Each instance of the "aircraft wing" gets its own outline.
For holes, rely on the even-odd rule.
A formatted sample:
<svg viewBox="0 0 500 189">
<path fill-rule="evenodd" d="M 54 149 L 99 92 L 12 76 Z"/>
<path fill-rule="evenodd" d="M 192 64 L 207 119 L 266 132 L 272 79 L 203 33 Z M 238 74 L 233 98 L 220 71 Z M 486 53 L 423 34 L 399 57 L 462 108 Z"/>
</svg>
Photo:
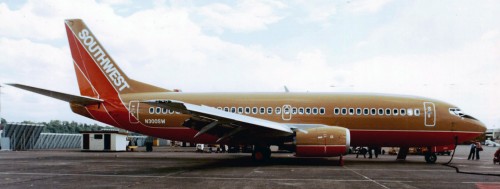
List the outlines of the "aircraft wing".
<svg viewBox="0 0 500 189">
<path fill-rule="evenodd" d="M 201 105 L 197 105 L 173 100 L 151 100 L 142 102 L 150 105 L 162 107 L 182 113 L 191 115 L 193 116 L 184 122 L 184 126 L 194 129 L 199 131 L 195 137 L 205 133 L 220 137 L 217 142 L 228 140 L 233 141 L 249 141 L 254 142 L 257 140 L 265 140 L 276 139 L 293 135 L 294 129 L 284 124 L 283 124 L 253 117 L 228 112 L 211 107 Z"/>
</svg>

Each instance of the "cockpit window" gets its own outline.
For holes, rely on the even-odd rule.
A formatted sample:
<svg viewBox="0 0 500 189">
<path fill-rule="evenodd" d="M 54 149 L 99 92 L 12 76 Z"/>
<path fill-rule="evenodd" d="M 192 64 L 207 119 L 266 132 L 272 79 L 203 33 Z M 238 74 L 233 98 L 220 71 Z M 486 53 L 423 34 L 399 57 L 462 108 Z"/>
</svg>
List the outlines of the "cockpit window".
<svg viewBox="0 0 500 189">
<path fill-rule="evenodd" d="M 476 120 L 477 120 L 477 119 L 471 116 L 466 114 L 463 112 L 458 108 L 449 108 L 449 110 L 450 114 L 455 115 L 460 117 L 465 118 Z"/>
</svg>

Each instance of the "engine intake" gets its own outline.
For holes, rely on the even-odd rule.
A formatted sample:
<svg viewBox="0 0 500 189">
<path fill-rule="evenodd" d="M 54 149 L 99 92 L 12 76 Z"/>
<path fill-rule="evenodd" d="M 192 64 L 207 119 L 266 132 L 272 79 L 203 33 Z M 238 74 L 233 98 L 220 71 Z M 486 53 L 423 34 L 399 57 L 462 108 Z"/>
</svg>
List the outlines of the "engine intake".
<svg viewBox="0 0 500 189">
<path fill-rule="evenodd" d="M 296 148 L 296 156 L 301 157 L 328 157 L 339 156 L 347 153 L 350 146 L 350 132 L 347 128 L 335 126 L 327 126 L 323 127 L 319 127 L 315 128 L 307 129 L 307 133 L 301 132 L 297 132 L 295 140 Z"/>
</svg>

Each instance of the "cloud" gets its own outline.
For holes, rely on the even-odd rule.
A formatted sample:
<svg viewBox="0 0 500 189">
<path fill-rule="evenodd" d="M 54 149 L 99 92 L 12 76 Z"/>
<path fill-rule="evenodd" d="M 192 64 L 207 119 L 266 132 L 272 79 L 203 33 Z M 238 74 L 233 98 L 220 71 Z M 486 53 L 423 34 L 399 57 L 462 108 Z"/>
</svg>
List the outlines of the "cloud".
<svg viewBox="0 0 500 189">
<path fill-rule="evenodd" d="M 227 29 L 236 32 L 251 32 L 266 29 L 267 25 L 275 23 L 283 18 L 276 13 L 276 9 L 281 9 L 285 7 L 285 5 L 278 1 L 267 0 L 261 1 L 256 1 L 245 0 L 241 1 L 238 1 L 234 7 L 227 4 L 218 3 L 214 3 L 195 9 L 195 13 L 201 15 L 202 26 L 220 33 Z"/>
<path fill-rule="evenodd" d="M 347 10 L 354 13 L 373 13 L 377 12 L 386 5 L 392 1 L 393 0 L 355 0 L 350 2 L 350 4 L 346 6 Z"/>
</svg>

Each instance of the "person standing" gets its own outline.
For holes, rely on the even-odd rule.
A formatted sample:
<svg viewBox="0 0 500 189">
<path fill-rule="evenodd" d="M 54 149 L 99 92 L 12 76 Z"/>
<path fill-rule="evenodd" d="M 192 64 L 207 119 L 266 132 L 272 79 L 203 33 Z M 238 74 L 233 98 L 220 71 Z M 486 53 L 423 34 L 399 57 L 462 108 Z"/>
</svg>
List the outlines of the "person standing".
<svg viewBox="0 0 500 189">
<path fill-rule="evenodd" d="M 476 145 L 473 141 L 470 146 L 470 152 L 468 158 L 469 161 L 471 158 L 471 156 L 473 161 L 475 157 Z"/>
<path fill-rule="evenodd" d="M 479 152 L 483 150 L 480 142 L 478 140 L 476 143 L 476 153 L 475 151 L 476 155 L 476 160 L 479 160 L 480 159 Z"/>
</svg>

